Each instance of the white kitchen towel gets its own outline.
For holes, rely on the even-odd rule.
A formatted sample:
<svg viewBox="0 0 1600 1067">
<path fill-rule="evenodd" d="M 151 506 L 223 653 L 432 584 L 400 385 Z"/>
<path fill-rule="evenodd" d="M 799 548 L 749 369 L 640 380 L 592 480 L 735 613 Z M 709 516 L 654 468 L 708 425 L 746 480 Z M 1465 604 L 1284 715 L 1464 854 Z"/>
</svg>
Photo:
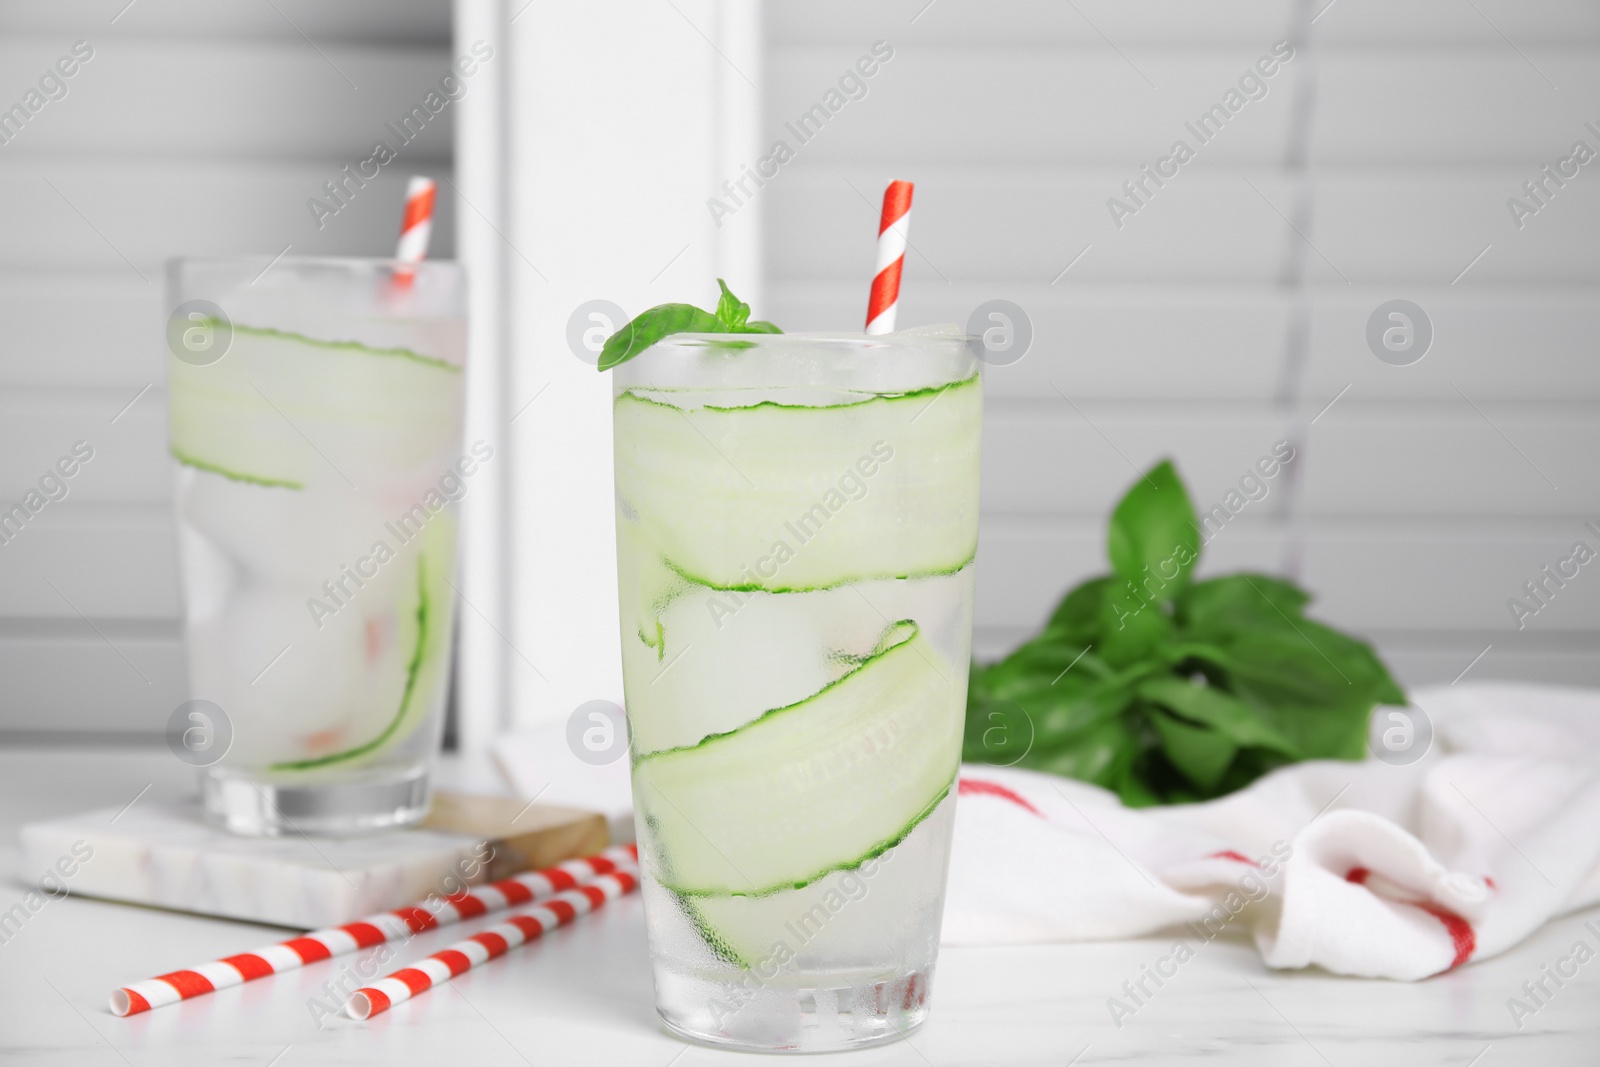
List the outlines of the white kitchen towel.
<svg viewBox="0 0 1600 1067">
<path fill-rule="evenodd" d="M 945 944 L 1011 944 L 1140 936 L 1171 928 L 1191 949 L 1229 929 L 1250 931 L 1267 965 L 1285 969 L 1315 965 L 1343 974 L 1414 981 L 1504 951 L 1551 918 L 1600 902 L 1600 692 L 1516 684 L 1484 683 L 1417 690 L 1408 714 L 1418 738 L 1432 722 L 1431 749 L 1414 763 L 1316 761 L 1284 768 L 1227 797 L 1201 804 L 1130 810 L 1106 790 L 1050 775 L 982 765 L 963 766 L 944 928 Z M 1377 709 L 1380 732 L 1391 709 Z"/>
</svg>

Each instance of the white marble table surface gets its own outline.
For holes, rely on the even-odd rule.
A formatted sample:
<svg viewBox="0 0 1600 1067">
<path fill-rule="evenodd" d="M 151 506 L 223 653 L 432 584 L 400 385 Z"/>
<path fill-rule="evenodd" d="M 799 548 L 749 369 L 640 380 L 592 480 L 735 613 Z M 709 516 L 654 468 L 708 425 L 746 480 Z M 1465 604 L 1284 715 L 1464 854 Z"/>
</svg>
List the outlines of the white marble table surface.
<svg viewBox="0 0 1600 1067">
<path fill-rule="evenodd" d="M 121 1021 L 105 1005 L 114 986 L 276 941 L 282 930 L 75 898 L 51 901 L 0 945 L 0 1062 L 7 1065 L 368 1064 L 613 1064 L 684 1067 L 732 1061 L 736 1054 L 684 1044 L 664 1032 L 654 1017 L 641 907 L 633 897 L 364 1024 L 341 1019 L 319 1025 L 307 1005 L 341 961 L 332 961 Z M 930 1021 L 908 1041 L 847 1055 L 855 1067 L 1136 1062 L 1153 1065 L 1206 1063 L 1340 1066 L 1600 1064 L 1600 961 L 1591 961 L 1518 1030 L 1506 1001 L 1568 951 L 1600 909 L 1553 923 L 1509 954 L 1418 985 L 1352 980 L 1317 972 L 1267 971 L 1247 942 L 1220 940 L 1205 946 L 1132 1017 L 1113 1023 L 1106 1000 L 1166 951 L 1171 939 L 946 951 L 941 956 Z M 128 802 L 148 786 L 143 799 L 178 799 L 194 789 L 190 772 L 162 750 L 94 751 L 0 748 L 0 913 L 25 894 L 15 830 L 28 819 Z M 411 951 L 424 956 L 487 920 L 468 927 L 418 936 Z"/>
</svg>

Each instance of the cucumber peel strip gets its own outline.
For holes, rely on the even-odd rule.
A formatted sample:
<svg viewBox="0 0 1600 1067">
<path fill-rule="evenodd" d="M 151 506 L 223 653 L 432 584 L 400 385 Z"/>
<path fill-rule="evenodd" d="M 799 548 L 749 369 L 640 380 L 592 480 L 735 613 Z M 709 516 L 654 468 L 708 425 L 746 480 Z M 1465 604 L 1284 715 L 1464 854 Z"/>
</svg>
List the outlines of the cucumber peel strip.
<svg viewBox="0 0 1600 1067">
<path fill-rule="evenodd" d="M 263 487 L 303 490 L 304 484 L 291 480 L 277 479 L 240 472 L 187 455 L 176 448 L 169 446 L 169 452 L 179 463 L 192 468 L 221 476 L 237 482 Z"/>
<path fill-rule="evenodd" d="M 419 556 L 417 565 L 418 577 L 417 635 L 416 644 L 408 666 L 405 687 L 397 713 L 384 729 L 374 738 L 356 747 L 324 756 L 301 760 L 280 762 L 269 765 L 270 771 L 304 771 L 350 761 L 366 755 L 380 748 L 394 736 L 408 715 L 430 636 L 430 618 L 432 613 L 426 583 L 426 556 Z"/>
<path fill-rule="evenodd" d="M 673 892 L 673 897 L 684 915 L 706 946 L 720 960 L 746 970 L 753 970 L 753 963 L 738 952 L 707 918 L 691 896 Z"/>
<path fill-rule="evenodd" d="M 448 361 L 424 355 L 403 347 L 374 347 L 354 341 L 332 341 L 320 339 L 296 332 L 266 327 L 257 327 L 223 321 L 214 317 L 204 319 L 206 323 L 227 328 L 233 333 L 290 340 L 307 346 L 331 350 L 352 351 L 379 356 L 403 358 L 453 374 L 462 374 L 462 368 Z"/>
<path fill-rule="evenodd" d="M 685 581 L 714 591 L 725 592 L 784 594 L 826 591 L 857 583 L 888 580 L 911 580 L 935 577 L 948 577 L 959 573 L 975 562 L 977 547 L 975 543 L 971 552 L 962 560 L 949 566 L 918 572 L 851 575 L 832 582 L 814 585 L 774 586 L 747 583 L 733 584 L 719 584 L 712 580 L 692 574 L 663 556 L 661 560 L 664 565 Z"/>
<path fill-rule="evenodd" d="M 875 403 L 893 403 L 930 396 L 974 385 L 980 381 L 980 375 L 974 374 L 966 378 L 938 385 L 922 387 L 901 392 L 883 393 L 865 393 L 861 399 L 828 404 L 808 405 L 765 400 L 746 405 L 704 405 L 687 410 L 702 410 L 723 413 L 731 413 L 765 409 L 810 412 L 856 408 Z M 674 392 L 702 392 L 703 390 L 678 387 L 662 387 L 658 388 L 630 387 L 617 396 L 618 403 L 624 399 L 680 411 L 686 409 L 646 394 L 670 394 Z"/>
</svg>

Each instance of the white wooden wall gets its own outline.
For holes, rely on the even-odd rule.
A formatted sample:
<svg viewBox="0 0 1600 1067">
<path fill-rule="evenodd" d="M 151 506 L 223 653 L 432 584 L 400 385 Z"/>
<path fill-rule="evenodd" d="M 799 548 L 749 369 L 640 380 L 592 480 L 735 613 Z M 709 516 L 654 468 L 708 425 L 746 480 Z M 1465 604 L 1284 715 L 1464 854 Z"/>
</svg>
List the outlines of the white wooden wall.
<svg viewBox="0 0 1600 1067">
<path fill-rule="evenodd" d="M 406 174 L 450 175 L 453 117 L 449 106 L 320 233 L 304 204 L 342 165 L 368 157 L 374 141 L 436 82 L 451 60 L 449 4 L 443 0 L 221 4 L 190 0 L 90 0 L 72 4 L 16 0 L 0 6 L 0 107 L 9 108 L 75 40 L 89 41 L 95 56 L 71 78 L 67 97 L 48 103 L 0 153 L 0 506 L 9 507 L 77 440 L 90 441 L 96 457 L 73 479 L 68 497 L 46 507 L 12 542 L 0 546 L 0 738 L 155 734 L 185 695 L 169 464 L 165 446 L 162 262 L 177 254 L 279 253 L 391 255 Z M 453 198 L 441 195 L 433 251 L 453 255 Z"/>
<path fill-rule="evenodd" d="M 1407 682 L 1451 681 L 1491 644 L 1470 674 L 1600 683 L 1600 564 L 1588 567 L 1519 633 L 1505 602 L 1581 538 L 1600 549 L 1584 522 L 1600 516 L 1600 162 L 1588 165 L 1519 232 L 1504 201 L 1581 138 L 1600 151 L 1600 51 L 1600 7 L 1579 1 L 1315 0 L 1297 16 L 1312 26 L 1295 59 L 1119 231 L 1105 201 L 1171 145 L 1274 42 L 1295 36 L 1296 0 L 899 1 L 768 4 L 764 145 L 826 92 L 875 39 L 889 41 L 896 54 L 764 190 L 769 299 L 756 312 L 793 328 L 857 329 L 863 317 L 880 189 L 892 177 L 918 182 L 900 322 L 965 321 L 979 301 L 1008 297 L 1029 312 L 1037 334 L 1026 359 L 989 373 L 977 651 L 996 656 L 1036 629 L 1065 587 L 1104 567 L 1104 516 L 1139 468 L 1173 454 L 1201 508 L 1215 503 L 1273 442 L 1308 427 L 1293 471 L 1302 478 L 1294 512 L 1281 477 L 1204 551 L 1207 572 L 1297 565 L 1323 619 L 1371 636 Z M 1435 325 L 1432 351 L 1408 368 L 1380 364 L 1363 339 L 1368 314 L 1397 296 L 1420 303 Z"/>
</svg>

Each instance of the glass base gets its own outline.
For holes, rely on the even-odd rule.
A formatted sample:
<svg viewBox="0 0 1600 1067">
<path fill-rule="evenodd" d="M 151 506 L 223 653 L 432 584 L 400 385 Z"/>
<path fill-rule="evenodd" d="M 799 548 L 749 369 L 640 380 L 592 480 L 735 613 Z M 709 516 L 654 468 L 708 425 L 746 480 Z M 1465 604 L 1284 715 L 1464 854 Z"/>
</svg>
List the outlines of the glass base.
<svg viewBox="0 0 1600 1067">
<path fill-rule="evenodd" d="M 897 1040 L 915 1030 L 927 1017 L 931 969 L 887 979 L 858 980 L 850 976 L 786 975 L 787 981 L 808 983 L 793 985 L 760 984 L 751 979 L 740 985 L 666 970 L 657 966 L 657 1011 L 669 1030 L 691 1041 L 716 1047 L 749 1051 L 809 1053 L 850 1050 Z"/>
<path fill-rule="evenodd" d="M 321 782 L 291 785 L 213 768 L 203 773 L 202 804 L 205 819 L 212 824 L 244 836 L 268 837 L 307 834 L 346 836 L 377 832 L 415 825 L 426 816 L 429 805 L 429 774 L 425 765 L 402 771 L 346 782 Z"/>
</svg>

